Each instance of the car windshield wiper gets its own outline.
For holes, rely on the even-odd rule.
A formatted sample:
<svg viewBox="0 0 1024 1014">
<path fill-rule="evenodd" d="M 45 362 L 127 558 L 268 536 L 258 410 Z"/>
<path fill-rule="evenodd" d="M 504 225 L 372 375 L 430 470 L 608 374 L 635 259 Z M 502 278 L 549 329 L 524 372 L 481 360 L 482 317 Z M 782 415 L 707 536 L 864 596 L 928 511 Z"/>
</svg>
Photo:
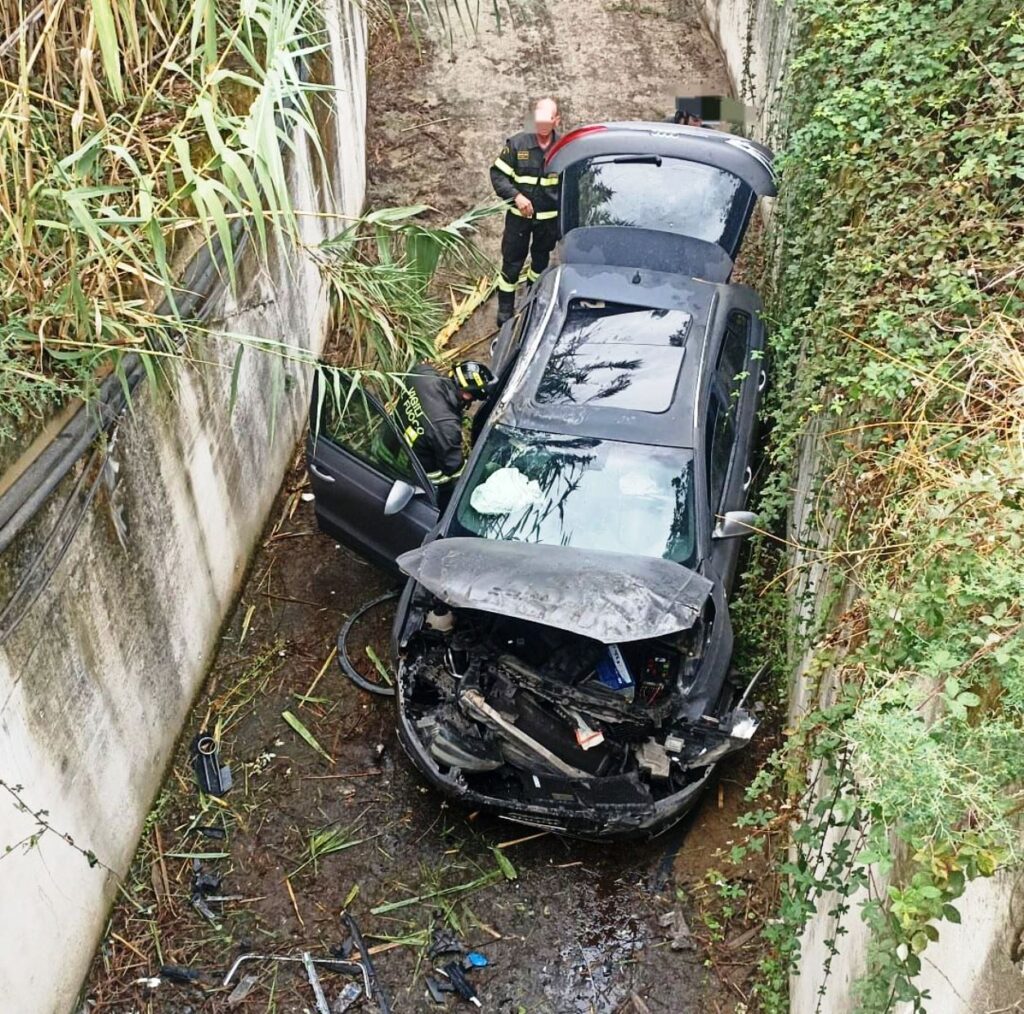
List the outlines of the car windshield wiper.
<svg viewBox="0 0 1024 1014">
<path fill-rule="evenodd" d="M 652 164 L 660 167 L 662 163 L 662 157 L 659 155 L 623 155 L 613 159 L 614 164 Z"/>
</svg>

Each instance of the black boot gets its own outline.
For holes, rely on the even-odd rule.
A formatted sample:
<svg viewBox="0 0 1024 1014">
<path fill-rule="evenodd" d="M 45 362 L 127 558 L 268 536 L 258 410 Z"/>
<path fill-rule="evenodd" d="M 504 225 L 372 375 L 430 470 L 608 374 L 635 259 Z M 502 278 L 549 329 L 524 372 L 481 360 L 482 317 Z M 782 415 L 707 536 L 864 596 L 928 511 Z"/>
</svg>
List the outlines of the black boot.
<svg viewBox="0 0 1024 1014">
<path fill-rule="evenodd" d="M 514 292 L 507 292 L 499 289 L 498 295 L 497 326 L 500 327 L 513 316 L 514 312 L 515 296 Z"/>
</svg>

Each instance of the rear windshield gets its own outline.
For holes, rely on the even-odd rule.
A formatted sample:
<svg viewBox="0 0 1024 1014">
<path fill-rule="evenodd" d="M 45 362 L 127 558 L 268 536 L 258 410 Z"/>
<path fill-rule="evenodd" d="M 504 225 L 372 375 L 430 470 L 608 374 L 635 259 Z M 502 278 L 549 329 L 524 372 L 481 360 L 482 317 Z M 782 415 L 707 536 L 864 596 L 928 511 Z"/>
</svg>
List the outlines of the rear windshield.
<svg viewBox="0 0 1024 1014">
<path fill-rule="evenodd" d="M 603 156 L 583 160 L 568 167 L 564 179 L 566 216 L 565 231 L 578 226 L 622 226 L 669 232 L 717 244 L 732 256 L 736 250 L 753 196 L 749 187 L 734 174 L 705 164 L 662 156 L 653 161 L 622 161 L 635 156 Z"/>
<path fill-rule="evenodd" d="M 619 410 L 661 413 L 670 408 L 684 355 L 684 345 L 692 320 L 688 312 L 614 307 L 574 301 L 567 315 L 565 325 L 548 359 L 534 399 L 539 404 L 582 404 L 611 407 Z"/>
<path fill-rule="evenodd" d="M 695 556 L 695 523 L 693 503 L 693 467 L 691 450 L 549 434 L 497 425 L 490 433 L 456 507 L 454 534 L 473 535 L 491 539 L 559 545 L 667 559 L 691 566 Z"/>
</svg>

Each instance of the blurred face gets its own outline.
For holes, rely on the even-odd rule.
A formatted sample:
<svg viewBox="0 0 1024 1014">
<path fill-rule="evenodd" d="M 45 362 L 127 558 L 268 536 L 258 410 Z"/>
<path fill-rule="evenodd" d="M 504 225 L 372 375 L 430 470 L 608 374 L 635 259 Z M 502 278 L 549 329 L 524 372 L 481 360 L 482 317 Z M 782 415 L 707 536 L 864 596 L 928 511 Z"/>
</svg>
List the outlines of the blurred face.
<svg viewBox="0 0 1024 1014">
<path fill-rule="evenodd" d="M 551 100 L 542 100 L 536 106 L 534 112 L 534 127 L 538 136 L 543 139 L 549 137 L 559 124 L 559 115 L 557 105 Z"/>
</svg>

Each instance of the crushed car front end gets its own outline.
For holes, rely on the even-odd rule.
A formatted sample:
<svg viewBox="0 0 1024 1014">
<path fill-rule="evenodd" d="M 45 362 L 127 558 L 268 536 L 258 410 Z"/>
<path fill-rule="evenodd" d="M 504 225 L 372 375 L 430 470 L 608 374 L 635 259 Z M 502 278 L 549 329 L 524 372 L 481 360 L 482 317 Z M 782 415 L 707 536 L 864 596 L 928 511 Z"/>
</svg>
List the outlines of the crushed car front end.
<svg viewBox="0 0 1024 1014">
<path fill-rule="evenodd" d="M 711 582 L 670 561 L 574 549 L 456 538 L 438 540 L 400 559 L 411 579 L 396 620 L 399 734 L 408 755 L 434 786 L 471 807 L 490 810 L 517 821 L 592 838 L 632 837 L 657 833 L 679 820 L 694 804 L 719 758 L 747 744 L 757 724 L 737 702 L 737 690 L 727 678 L 728 653 L 716 652 Z"/>
</svg>

